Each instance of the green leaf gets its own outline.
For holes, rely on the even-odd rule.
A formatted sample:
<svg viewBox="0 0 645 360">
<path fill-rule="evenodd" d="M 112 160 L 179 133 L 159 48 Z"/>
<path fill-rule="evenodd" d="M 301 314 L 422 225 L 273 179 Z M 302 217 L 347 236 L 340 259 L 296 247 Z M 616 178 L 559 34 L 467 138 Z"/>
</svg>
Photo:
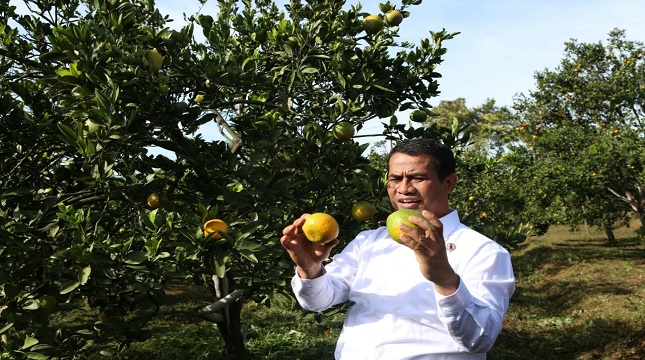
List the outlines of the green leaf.
<svg viewBox="0 0 645 360">
<path fill-rule="evenodd" d="M 318 73 L 319 71 L 318 69 L 309 67 L 304 69 L 301 72 L 304 74 L 311 74 Z"/>
<path fill-rule="evenodd" d="M 219 252 L 221 253 L 217 253 L 213 259 L 213 266 L 215 271 L 215 275 L 223 279 L 226 273 L 226 264 L 230 256 L 230 254 L 226 252 Z"/>
<path fill-rule="evenodd" d="M 27 359 L 42 360 L 46 360 L 50 359 L 50 357 L 42 354 L 33 352 L 31 352 L 27 353 Z"/>
<path fill-rule="evenodd" d="M 75 290 L 80 284 L 78 281 L 70 281 L 62 286 L 60 291 L 58 292 L 61 294 L 66 294 L 71 292 Z"/>
<path fill-rule="evenodd" d="M 24 341 L 24 343 L 22 347 L 21 348 L 22 350 L 27 349 L 39 343 L 39 340 L 35 338 L 28 336 L 27 336 Z"/>
<path fill-rule="evenodd" d="M 68 126 L 62 123 L 58 123 L 57 125 L 59 129 L 63 135 L 65 140 L 67 140 L 66 142 L 71 145 L 75 145 L 78 142 L 79 138 L 78 134 L 71 128 Z"/>
<path fill-rule="evenodd" d="M 2 334 L 4 333 L 13 327 L 14 323 L 13 322 L 9 322 L 6 324 L 1 328 L 0 329 L 0 334 Z"/>
<path fill-rule="evenodd" d="M 136 251 L 134 252 L 128 253 L 123 259 L 123 260 L 126 264 L 133 265 L 138 265 L 146 261 L 147 260 L 147 256 L 145 252 Z"/>
<path fill-rule="evenodd" d="M 91 267 L 89 266 L 87 266 L 80 270 L 79 275 L 79 282 L 81 285 L 85 285 L 89 279 L 89 278 L 91 274 Z"/>
</svg>

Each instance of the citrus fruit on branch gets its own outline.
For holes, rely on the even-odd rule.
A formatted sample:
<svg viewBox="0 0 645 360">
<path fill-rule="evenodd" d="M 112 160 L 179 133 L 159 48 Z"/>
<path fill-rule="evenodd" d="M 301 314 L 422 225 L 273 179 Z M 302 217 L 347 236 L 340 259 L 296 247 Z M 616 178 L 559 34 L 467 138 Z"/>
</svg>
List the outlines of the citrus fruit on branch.
<svg viewBox="0 0 645 360">
<path fill-rule="evenodd" d="M 394 212 L 389 215 L 386 221 L 386 226 L 389 236 L 397 242 L 402 243 L 400 239 L 400 235 L 405 233 L 400 228 L 399 226 L 402 222 L 412 228 L 422 232 L 423 230 L 417 225 L 412 223 L 409 219 L 410 216 L 422 217 L 422 213 L 420 211 L 413 209 L 401 209 Z"/>
<path fill-rule="evenodd" d="M 220 219 L 211 219 L 204 223 L 202 228 L 203 228 L 204 237 L 207 237 L 212 234 L 212 239 L 219 239 L 223 237 L 218 231 L 224 232 L 228 232 L 228 224 Z"/>
<path fill-rule="evenodd" d="M 339 234 L 339 226 L 336 220 L 331 215 L 320 212 L 318 213 L 313 213 L 307 217 L 302 227 L 303 232 L 308 240 L 315 243 L 327 243 L 337 238 Z"/>
<path fill-rule="evenodd" d="M 152 49 L 152 50 L 147 51 L 146 56 L 153 70 L 158 71 L 160 70 L 163 64 L 164 59 L 163 55 L 161 55 L 157 49 Z"/>
<path fill-rule="evenodd" d="M 366 33 L 371 35 L 374 34 L 378 33 L 383 27 L 384 26 L 383 19 L 380 15 L 370 15 L 366 17 L 365 17 L 362 23 L 362 26 Z"/>
<path fill-rule="evenodd" d="M 344 141 L 349 139 L 353 137 L 355 133 L 354 127 L 351 123 L 347 122 L 340 122 L 334 126 L 332 131 L 334 138 L 340 141 Z"/>
<path fill-rule="evenodd" d="M 362 200 L 354 204 L 351 210 L 351 216 L 356 220 L 360 222 L 366 221 L 370 219 L 375 215 L 376 211 L 376 207 L 372 204 L 367 201 Z"/>
<path fill-rule="evenodd" d="M 159 194 L 155 192 L 155 193 L 150 194 L 147 199 L 147 205 L 152 209 L 156 209 L 162 206 L 169 201 L 168 197 L 167 196 L 163 194 Z"/>
<path fill-rule="evenodd" d="M 391 10 L 386 13 L 385 14 L 384 18 L 385 22 L 388 26 L 396 26 L 400 25 L 403 20 L 403 15 L 400 11 L 396 10 Z"/>
<path fill-rule="evenodd" d="M 410 120 L 414 122 L 418 122 L 421 123 L 425 122 L 428 118 L 428 114 L 425 111 L 421 110 L 415 110 L 410 113 Z"/>
</svg>

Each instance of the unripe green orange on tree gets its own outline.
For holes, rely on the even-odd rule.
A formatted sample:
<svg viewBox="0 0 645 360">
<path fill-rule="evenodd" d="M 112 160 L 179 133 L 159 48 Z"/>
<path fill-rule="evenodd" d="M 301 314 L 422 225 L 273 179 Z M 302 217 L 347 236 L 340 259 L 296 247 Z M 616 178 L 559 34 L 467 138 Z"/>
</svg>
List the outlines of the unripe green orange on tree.
<svg viewBox="0 0 645 360">
<path fill-rule="evenodd" d="M 365 17 L 362 23 L 362 26 L 365 31 L 369 34 L 375 34 L 379 32 L 383 27 L 384 26 L 383 19 L 380 15 L 370 15 L 366 17 Z"/>
<path fill-rule="evenodd" d="M 346 122 L 340 122 L 334 126 L 332 131 L 334 138 L 340 141 L 344 141 L 349 139 L 353 137 L 355 133 L 355 130 L 353 124 Z"/>
<path fill-rule="evenodd" d="M 425 111 L 416 109 L 418 110 L 416 110 L 412 111 L 409 116 L 411 121 L 421 123 L 426 121 L 428 117 L 427 113 Z"/>
<path fill-rule="evenodd" d="M 400 236 L 405 233 L 400 229 L 399 225 L 403 223 L 416 230 L 423 232 L 423 230 L 417 225 L 412 223 L 409 219 L 410 215 L 411 216 L 423 217 L 421 212 L 417 210 L 413 209 L 399 209 L 389 215 L 386 221 L 386 226 L 389 236 L 397 242 L 402 243 Z"/>
<path fill-rule="evenodd" d="M 336 220 L 330 215 L 326 213 L 319 212 L 311 214 L 307 217 L 302 227 L 303 232 L 308 240 L 315 243 L 327 243 L 337 238 L 339 233 L 339 226 Z"/>
<path fill-rule="evenodd" d="M 362 222 L 366 221 L 372 218 L 375 214 L 377 209 L 374 205 L 367 201 L 363 200 L 356 202 L 352 207 L 351 212 L 351 216 L 356 220 Z"/>
<path fill-rule="evenodd" d="M 400 11 L 396 10 L 391 10 L 386 13 L 384 17 L 385 23 L 389 26 L 396 26 L 400 25 L 403 20 L 403 15 Z"/>
</svg>

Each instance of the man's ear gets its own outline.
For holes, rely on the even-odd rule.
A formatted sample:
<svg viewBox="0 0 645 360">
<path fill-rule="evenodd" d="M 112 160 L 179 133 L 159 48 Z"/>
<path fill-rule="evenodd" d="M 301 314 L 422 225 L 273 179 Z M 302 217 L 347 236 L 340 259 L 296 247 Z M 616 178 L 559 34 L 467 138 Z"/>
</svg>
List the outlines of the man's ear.
<svg viewBox="0 0 645 360">
<path fill-rule="evenodd" d="M 444 185 L 445 183 L 447 190 L 448 188 L 448 193 L 452 193 L 456 185 L 458 178 L 457 174 L 456 173 L 452 173 L 444 178 Z"/>
</svg>

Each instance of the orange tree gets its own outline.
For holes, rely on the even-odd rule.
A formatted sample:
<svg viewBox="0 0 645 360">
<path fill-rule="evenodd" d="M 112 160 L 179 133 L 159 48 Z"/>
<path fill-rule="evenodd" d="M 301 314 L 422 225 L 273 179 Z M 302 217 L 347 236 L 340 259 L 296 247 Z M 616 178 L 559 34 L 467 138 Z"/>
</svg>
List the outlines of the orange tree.
<svg viewBox="0 0 645 360">
<path fill-rule="evenodd" d="M 437 69 L 445 52 L 442 42 L 456 35 L 439 30 L 416 45 L 397 42 L 398 28 L 385 25 L 377 32 L 366 34 L 361 23 L 369 13 L 341 1 L 291 2 L 283 7 L 266 0 L 247 1 L 219 0 L 217 14 L 190 16 L 185 26 L 172 31 L 152 1 L 134 0 L 52 1 L 26 0 L 27 13 L 18 14 L 12 5 L 0 4 L 0 86 L 2 131 L 0 173 L 0 309 L 3 358 L 70 357 L 89 349 L 94 341 L 110 337 L 118 343 L 117 351 L 143 336 L 140 330 L 155 314 L 167 280 L 175 278 L 210 284 L 214 301 L 198 311 L 206 319 L 217 323 L 231 359 L 246 358 L 240 327 L 240 310 L 244 300 L 270 304 L 272 293 L 285 290 L 293 269 L 278 241 L 283 227 L 304 212 L 328 212 L 340 222 L 342 240 L 347 240 L 363 226 L 373 225 L 387 216 L 382 210 L 370 222 L 361 224 L 350 217 L 351 206 L 358 200 L 384 201 L 382 177 L 364 155 L 367 146 L 333 134 L 334 126 L 346 121 L 359 130 L 366 121 L 376 116 L 385 118 L 383 139 L 438 136 L 453 146 L 463 140 L 442 128 L 412 128 L 398 123 L 394 111 L 430 107 L 427 100 L 438 94 Z M 95 323 L 70 327 L 56 320 L 57 314 L 78 308 L 84 298 L 83 310 L 101 313 Z M 406 18 L 421 1 L 403 0 L 398 8 Z M 216 231 L 204 236 L 203 223 L 220 218 Z M 197 42 L 193 32 L 200 31 L 205 40 Z M 205 131 L 218 131 L 222 136 L 205 136 Z"/>
<path fill-rule="evenodd" d="M 614 29 L 609 35 L 607 43 L 580 43 L 572 41 L 565 44 L 565 56 L 557 69 L 536 73 L 536 90 L 517 98 L 515 105 L 520 119 L 514 130 L 518 140 L 516 150 L 518 165 L 527 174 L 523 182 L 532 192 L 534 200 L 534 215 L 551 217 L 551 221 L 558 221 L 575 226 L 584 222 L 605 228 L 609 239 L 613 239 L 611 225 L 631 211 L 645 226 L 645 193 L 643 156 L 645 128 L 643 102 L 645 98 L 645 48 L 642 43 L 626 40 L 624 31 Z"/>
</svg>

